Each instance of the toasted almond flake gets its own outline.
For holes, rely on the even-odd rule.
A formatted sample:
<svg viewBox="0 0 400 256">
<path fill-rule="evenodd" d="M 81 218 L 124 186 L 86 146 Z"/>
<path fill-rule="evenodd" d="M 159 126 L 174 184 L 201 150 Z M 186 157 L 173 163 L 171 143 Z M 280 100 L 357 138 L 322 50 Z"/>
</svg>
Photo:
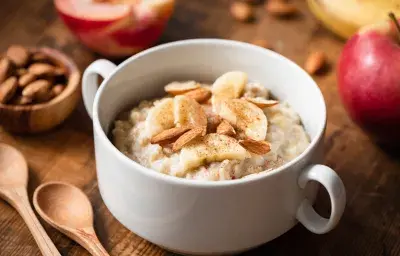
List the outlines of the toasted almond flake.
<svg viewBox="0 0 400 256">
<path fill-rule="evenodd" d="M 258 141 L 250 139 L 247 139 L 243 140 L 239 140 L 239 143 L 245 148 L 249 151 L 256 154 L 261 155 L 263 155 L 269 152 L 270 150 L 270 145 L 265 141 Z"/>
<path fill-rule="evenodd" d="M 326 58 L 324 52 L 320 51 L 315 51 L 308 56 L 304 66 L 304 69 L 310 74 L 314 74 L 321 70 L 324 65 L 326 61 Z"/>
<path fill-rule="evenodd" d="M 200 84 L 194 81 L 189 81 L 185 82 L 174 82 L 167 84 L 164 88 L 166 92 L 171 94 L 174 95 L 178 95 L 183 94 L 192 90 L 196 89 L 200 87 Z"/>
<path fill-rule="evenodd" d="M 169 129 L 165 130 L 151 138 L 150 142 L 153 144 L 164 144 L 161 142 L 166 142 L 166 141 L 170 142 L 170 140 L 177 138 L 189 130 L 190 128 L 189 126 L 185 126 L 183 127 L 176 127 Z"/>
<path fill-rule="evenodd" d="M 216 131 L 217 131 L 218 135 L 219 134 L 230 136 L 234 136 L 236 133 L 235 129 L 225 120 L 223 120 L 218 126 Z"/>
<path fill-rule="evenodd" d="M 260 108 L 264 108 L 274 106 L 278 104 L 279 102 L 275 100 L 268 100 L 260 98 L 255 98 L 245 97 L 244 99 L 254 104 Z"/>
<path fill-rule="evenodd" d="M 198 88 L 185 93 L 184 95 L 189 97 L 195 100 L 200 103 L 202 103 L 210 99 L 212 95 L 211 91 L 209 89 L 203 88 Z"/>
<path fill-rule="evenodd" d="M 204 127 L 196 127 L 188 131 L 178 138 L 173 145 L 172 149 L 176 152 L 183 148 L 184 146 L 196 138 L 201 136 L 204 132 Z"/>
</svg>

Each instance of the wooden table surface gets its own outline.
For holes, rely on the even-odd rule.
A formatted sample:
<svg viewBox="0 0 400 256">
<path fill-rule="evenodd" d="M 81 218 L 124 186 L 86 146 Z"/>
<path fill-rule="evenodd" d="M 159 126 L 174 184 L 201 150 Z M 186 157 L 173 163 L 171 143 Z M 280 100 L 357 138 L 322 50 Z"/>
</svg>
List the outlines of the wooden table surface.
<svg viewBox="0 0 400 256">
<path fill-rule="evenodd" d="M 336 170 L 343 180 L 347 190 L 347 206 L 340 224 L 330 234 L 314 235 L 299 224 L 284 235 L 244 255 L 400 255 L 400 164 L 393 152 L 383 150 L 374 144 L 351 122 L 339 101 L 336 85 L 335 67 L 343 42 L 318 24 L 307 8 L 304 0 L 293 0 L 301 11 L 301 15 L 292 19 L 280 20 L 267 16 L 262 7 L 257 9 L 257 21 L 251 24 L 238 23 L 231 18 L 228 11 L 229 0 L 178 0 L 176 11 L 160 43 L 189 38 L 210 37 L 225 38 L 246 41 L 262 38 L 272 43 L 276 51 L 302 65 L 309 51 L 319 49 L 326 51 L 332 68 L 324 75 L 315 77 L 324 95 L 328 108 L 328 122 L 326 138 L 326 164 Z M 34 189 L 43 182 L 55 180 L 70 182 L 83 189 L 90 199 L 94 207 L 96 229 L 102 242 L 111 255 L 172 255 L 137 236 L 125 228 L 112 216 L 103 203 L 98 191 L 95 170 L 91 121 L 81 102 L 79 107 L 65 123 L 56 129 L 45 134 L 33 136 L 16 136 L 6 132 L 0 128 L 0 142 L 8 143 L 18 148 L 26 156 L 30 169 L 29 192 L 30 198 Z M 93 53 L 79 43 L 63 25 L 55 12 L 52 0 L 2 0 L 0 10 L 0 51 L 5 50 L 9 44 L 17 43 L 27 45 L 44 45 L 61 49 L 74 58 L 82 72 L 94 60 L 101 57 Z M 0 256 L 40 255 L 40 252 L 22 219 L 6 202 L 0 200 Z M 44 224 L 47 231 L 62 255 L 89 255 L 84 249 L 54 229 Z M 330 203 L 325 191 L 320 191 L 316 204 L 317 212 L 329 217 Z"/>
</svg>

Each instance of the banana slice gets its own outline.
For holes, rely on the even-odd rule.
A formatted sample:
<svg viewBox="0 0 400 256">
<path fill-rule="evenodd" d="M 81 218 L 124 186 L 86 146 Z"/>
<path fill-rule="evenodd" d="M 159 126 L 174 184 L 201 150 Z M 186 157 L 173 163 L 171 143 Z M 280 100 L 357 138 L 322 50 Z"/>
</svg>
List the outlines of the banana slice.
<svg viewBox="0 0 400 256">
<path fill-rule="evenodd" d="M 155 105 L 149 112 L 145 121 L 146 131 L 148 137 L 152 137 L 158 134 L 163 131 L 175 127 L 173 110 L 174 108 L 174 98 L 168 98 L 162 100 Z"/>
<path fill-rule="evenodd" d="M 201 105 L 195 100 L 184 95 L 179 95 L 174 98 L 174 108 L 173 112 L 174 116 L 174 122 L 176 126 L 181 126 L 204 127 L 204 131 L 203 135 L 205 135 L 207 124 L 207 118 L 205 113 Z"/>
<path fill-rule="evenodd" d="M 233 99 L 229 100 L 225 100 L 221 102 L 220 108 L 218 113 L 220 117 L 226 120 L 233 126 L 240 131 L 244 132 L 247 137 L 254 140 L 265 140 L 267 132 L 268 125 L 267 118 L 263 111 L 259 108 L 253 104 L 243 99 Z"/>
<path fill-rule="evenodd" d="M 180 163 L 182 168 L 184 172 L 194 169 L 207 163 L 226 160 L 232 160 L 236 159 L 238 160 L 242 160 L 251 156 L 249 152 L 239 144 L 237 140 L 228 136 L 214 133 L 210 133 L 212 134 L 208 134 L 202 138 L 195 141 L 186 146 L 181 150 L 180 157 Z"/>
</svg>

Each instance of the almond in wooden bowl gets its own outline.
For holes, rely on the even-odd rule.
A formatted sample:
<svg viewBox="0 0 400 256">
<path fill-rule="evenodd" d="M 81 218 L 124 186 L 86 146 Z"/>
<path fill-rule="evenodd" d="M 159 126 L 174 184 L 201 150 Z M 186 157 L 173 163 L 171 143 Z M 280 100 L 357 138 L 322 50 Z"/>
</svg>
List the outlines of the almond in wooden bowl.
<svg viewBox="0 0 400 256">
<path fill-rule="evenodd" d="M 19 46 L 12 46 L 12 51 L 8 50 L 0 59 L 3 64 L 0 76 L 4 77 L 4 81 L 0 81 L 0 125 L 6 130 L 14 133 L 27 134 L 37 133 L 47 131 L 62 123 L 72 112 L 75 108 L 80 98 L 80 92 L 79 88 L 80 80 L 80 73 L 76 65 L 71 59 L 61 52 L 57 50 L 45 47 L 41 48 L 26 48 Z M 18 81 L 15 86 L 3 86 L 6 80 Z M 43 56 L 39 60 L 37 56 Z M 8 91 L 10 87 L 13 91 Z"/>
</svg>

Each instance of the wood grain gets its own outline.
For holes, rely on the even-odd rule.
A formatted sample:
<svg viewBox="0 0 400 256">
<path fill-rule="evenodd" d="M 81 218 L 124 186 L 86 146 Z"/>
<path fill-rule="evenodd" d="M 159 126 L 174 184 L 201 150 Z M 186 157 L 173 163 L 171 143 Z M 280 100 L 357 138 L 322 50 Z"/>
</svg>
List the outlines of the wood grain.
<svg viewBox="0 0 400 256">
<path fill-rule="evenodd" d="M 224 38 L 246 41 L 266 39 L 276 51 L 302 65 L 310 52 L 323 49 L 330 64 L 326 74 L 314 77 L 323 92 L 328 108 L 328 122 L 326 136 L 326 164 L 335 169 L 343 180 L 347 190 L 347 204 L 343 218 L 337 228 L 325 235 L 314 235 L 299 225 L 282 236 L 259 248 L 244 254 L 246 255 L 279 255 L 400 255 L 400 179 L 400 167 L 399 156 L 393 151 L 387 151 L 374 144 L 351 122 L 340 103 L 336 87 L 335 67 L 343 42 L 325 29 L 312 17 L 304 0 L 292 0 L 299 9 L 301 14 L 291 19 L 281 20 L 265 14 L 263 8 L 257 8 L 255 22 L 248 24 L 238 22 L 229 16 L 229 0 L 204 0 L 198 1 L 178 0 L 176 11 L 160 43 L 189 38 L 209 37 Z M 80 102 L 79 107 L 67 121 L 57 129 L 45 134 L 36 136 L 17 136 L 9 134 L 0 128 L 0 141 L 16 146 L 27 157 L 30 168 L 29 194 L 31 198 L 33 189 L 43 182 L 54 180 L 70 182 L 83 189 L 94 205 L 95 229 L 110 255 L 172 255 L 133 234 L 116 221 L 104 205 L 99 194 L 96 182 L 91 122 Z M 3 0 L 0 10 L 0 50 L 5 50 L 10 43 L 55 47 L 62 50 L 75 59 L 81 71 L 91 62 L 99 57 L 77 42 L 57 17 L 51 0 L 21 1 Z M 0 202 L 0 256 L 40 255 L 40 251 L 19 215 L 6 203 Z M 46 229 L 62 255 L 89 255 L 84 249 L 45 224 Z M 329 215 L 330 204 L 325 191 L 321 191 L 317 199 L 316 210 L 325 216 Z"/>
</svg>

